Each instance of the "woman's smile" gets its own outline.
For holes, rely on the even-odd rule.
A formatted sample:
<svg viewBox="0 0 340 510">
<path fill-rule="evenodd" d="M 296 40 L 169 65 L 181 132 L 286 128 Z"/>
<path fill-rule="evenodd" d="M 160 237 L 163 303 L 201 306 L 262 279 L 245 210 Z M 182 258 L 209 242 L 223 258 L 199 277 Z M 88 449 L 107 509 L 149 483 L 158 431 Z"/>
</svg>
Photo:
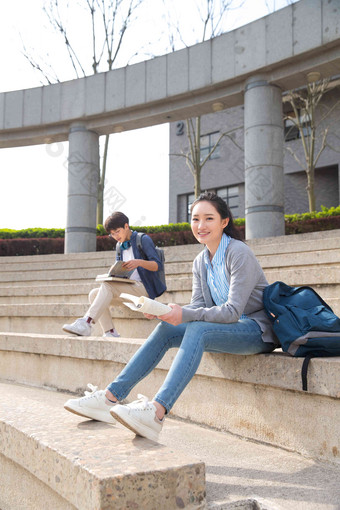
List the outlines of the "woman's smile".
<svg viewBox="0 0 340 510">
<path fill-rule="evenodd" d="M 205 236 L 209 235 L 210 232 L 202 231 L 198 231 L 198 235 L 201 237 L 205 237 Z"/>
<path fill-rule="evenodd" d="M 206 244 L 211 253 L 215 253 L 221 239 L 223 232 L 223 230 L 228 223 L 228 219 L 222 219 L 219 213 L 211 203 L 207 201 L 202 201 L 193 206 L 191 223 L 192 232 L 199 243 Z"/>
</svg>

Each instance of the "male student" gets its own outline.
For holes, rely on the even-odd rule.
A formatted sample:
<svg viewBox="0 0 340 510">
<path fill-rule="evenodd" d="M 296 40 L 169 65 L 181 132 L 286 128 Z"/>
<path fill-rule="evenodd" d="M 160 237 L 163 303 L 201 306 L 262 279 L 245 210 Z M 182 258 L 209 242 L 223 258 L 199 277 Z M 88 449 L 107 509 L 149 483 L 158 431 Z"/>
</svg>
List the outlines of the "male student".
<svg viewBox="0 0 340 510">
<path fill-rule="evenodd" d="M 99 288 L 93 289 L 89 294 L 89 300 L 91 304 L 84 317 L 78 319 L 71 324 L 65 324 L 62 329 L 67 332 L 82 336 L 91 336 L 92 324 L 98 321 L 102 328 L 104 337 L 120 337 L 114 326 L 110 311 L 110 306 L 113 299 L 117 299 L 124 292 L 138 296 L 147 295 L 153 299 L 163 293 L 167 288 L 159 278 L 157 272 L 162 265 L 152 240 L 146 233 L 142 238 L 142 248 L 147 260 L 142 259 L 142 255 L 137 245 L 137 232 L 130 229 L 128 216 L 121 212 L 115 212 L 105 220 L 104 226 L 109 235 L 119 243 L 121 248 L 121 256 L 116 252 L 116 260 L 123 260 L 123 267 L 129 270 L 134 270 L 130 277 L 135 283 L 130 283 L 122 281 L 104 281 Z"/>
</svg>

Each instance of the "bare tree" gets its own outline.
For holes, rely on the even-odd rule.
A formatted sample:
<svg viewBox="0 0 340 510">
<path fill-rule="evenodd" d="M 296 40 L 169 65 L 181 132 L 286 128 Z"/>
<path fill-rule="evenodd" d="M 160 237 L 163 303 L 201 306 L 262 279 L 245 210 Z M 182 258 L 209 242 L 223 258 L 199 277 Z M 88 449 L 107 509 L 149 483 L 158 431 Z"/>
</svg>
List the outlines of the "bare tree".
<svg viewBox="0 0 340 510">
<path fill-rule="evenodd" d="M 63 43 L 67 53 L 67 57 L 76 78 L 82 77 L 104 71 L 112 70 L 121 51 L 122 45 L 131 24 L 135 21 L 137 12 L 145 0 L 81 0 L 76 4 L 79 9 L 79 18 L 72 17 L 72 23 L 69 23 L 68 10 L 70 5 L 62 0 L 50 0 L 45 5 L 44 10 L 50 25 Z M 49 84 L 60 81 L 55 71 L 50 64 L 46 62 L 46 58 L 36 57 L 23 44 L 23 53 L 30 65 L 40 73 L 45 81 Z M 101 163 L 100 180 L 98 184 L 97 223 L 103 224 L 104 191 L 109 145 L 109 135 L 106 135 Z M 83 31 L 83 37 L 79 35 L 77 28 L 80 19 L 88 23 L 89 31 Z M 87 53 L 84 48 L 90 48 Z"/>
<path fill-rule="evenodd" d="M 175 19 L 173 10 L 167 10 L 166 16 L 168 27 L 169 47 L 171 51 L 193 44 L 206 41 L 219 35 L 226 31 L 226 28 L 230 11 L 240 9 L 245 4 L 245 0 L 196 0 L 196 12 L 197 18 L 192 23 L 193 28 L 191 33 L 185 32 L 181 24 L 180 18 Z M 239 126 L 233 130 L 222 133 L 220 137 L 212 148 L 209 154 L 203 158 L 201 156 L 201 117 L 197 117 L 186 121 L 186 132 L 189 147 L 188 151 L 178 154 L 172 155 L 185 157 L 188 166 L 194 178 L 194 182 L 195 198 L 201 193 L 201 173 L 204 166 L 215 151 L 222 138 L 227 137 L 234 142 L 241 151 L 242 149 L 231 135 L 233 131 L 235 132 L 244 126 Z M 277 9 L 275 0 L 264 0 L 269 13 Z M 286 0 L 286 5 L 289 5 L 298 0 Z M 168 0 L 163 0 L 164 7 L 167 8 L 168 4 Z"/>
<path fill-rule="evenodd" d="M 313 81 L 307 84 L 307 86 L 297 90 L 291 91 L 285 96 L 284 100 L 289 103 L 292 110 L 285 117 L 285 121 L 288 121 L 291 127 L 287 130 L 286 137 L 290 137 L 290 131 L 294 129 L 298 132 L 301 142 L 303 150 L 303 159 L 298 155 L 297 151 L 286 145 L 286 149 L 294 158 L 306 173 L 307 179 L 307 190 L 309 205 L 309 212 L 316 211 L 315 192 L 315 169 L 321 155 L 327 146 L 332 148 L 328 141 L 328 137 L 330 130 L 330 116 L 340 104 L 340 100 L 336 101 L 330 108 L 322 102 L 322 98 L 332 88 L 329 78 L 317 81 Z"/>
<path fill-rule="evenodd" d="M 169 45 L 171 50 L 174 51 L 180 47 L 186 47 L 192 44 L 206 41 L 223 33 L 228 16 L 228 12 L 232 9 L 238 9 L 242 7 L 244 0 L 206 0 L 204 1 L 196 1 L 196 12 L 199 28 L 195 27 L 191 33 L 185 34 L 179 19 L 173 17 L 173 11 L 167 11 Z M 241 127 L 222 133 L 208 154 L 203 157 L 201 155 L 201 116 L 186 120 L 186 133 L 189 147 L 188 151 L 171 155 L 184 157 L 187 165 L 194 178 L 194 187 L 195 197 L 198 197 L 201 192 L 201 173 L 204 166 L 215 151 L 222 139 L 227 136 L 239 147 L 231 136 L 231 132 L 241 128 Z M 169 5 L 167 1 L 163 0 L 165 9 Z"/>
<path fill-rule="evenodd" d="M 183 157 L 194 179 L 194 192 L 196 198 L 201 194 L 201 172 L 204 166 L 211 157 L 219 145 L 220 141 L 225 137 L 229 138 L 242 152 L 243 149 L 237 142 L 234 137 L 235 133 L 244 126 L 240 126 L 235 128 L 221 134 L 209 151 L 204 157 L 202 157 L 201 146 L 201 117 L 186 119 L 186 130 L 189 146 L 188 150 L 180 153 L 169 155 Z"/>
</svg>

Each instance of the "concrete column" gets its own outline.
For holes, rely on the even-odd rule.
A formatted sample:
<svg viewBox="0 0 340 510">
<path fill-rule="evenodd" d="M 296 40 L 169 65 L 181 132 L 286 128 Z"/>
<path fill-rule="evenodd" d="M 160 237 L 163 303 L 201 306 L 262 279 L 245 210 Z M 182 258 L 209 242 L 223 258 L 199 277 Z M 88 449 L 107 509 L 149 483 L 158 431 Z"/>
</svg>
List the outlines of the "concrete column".
<svg viewBox="0 0 340 510">
<path fill-rule="evenodd" d="M 244 114 L 245 138 L 245 201 L 246 239 L 284 235 L 284 196 L 283 173 L 283 130 L 282 97 L 281 91 L 277 86 L 271 85 L 262 76 L 255 76 L 246 81 L 245 92 Z"/>
<path fill-rule="evenodd" d="M 67 225 L 65 236 L 65 253 L 72 253 L 96 251 L 96 219 L 97 199 L 99 175 L 99 137 L 97 133 L 88 130 L 83 124 L 78 123 L 71 126 L 69 133 L 68 183 Z"/>
</svg>

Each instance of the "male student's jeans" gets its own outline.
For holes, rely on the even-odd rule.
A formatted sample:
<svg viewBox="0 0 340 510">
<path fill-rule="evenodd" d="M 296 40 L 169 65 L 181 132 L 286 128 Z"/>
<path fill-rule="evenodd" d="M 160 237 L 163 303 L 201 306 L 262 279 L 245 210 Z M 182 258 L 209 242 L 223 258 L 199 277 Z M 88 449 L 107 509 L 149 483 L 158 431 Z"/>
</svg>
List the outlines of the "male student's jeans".
<svg viewBox="0 0 340 510">
<path fill-rule="evenodd" d="M 173 405 L 196 372 L 204 352 L 212 352 L 250 355 L 260 353 L 268 353 L 275 349 L 275 344 L 262 342 L 260 326 L 252 319 L 246 318 L 234 323 L 226 324 L 197 321 L 185 323 L 175 326 L 161 321 L 145 342 L 134 355 L 120 374 L 107 388 L 119 400 L 124 399 L 135 385 L 152 371 L 157 365 L 168 349 L 175 347 L 179 348 L 170 369 L 164 382 L 154 398 L 158 402 L 169 412 Z"/>
</svg>

